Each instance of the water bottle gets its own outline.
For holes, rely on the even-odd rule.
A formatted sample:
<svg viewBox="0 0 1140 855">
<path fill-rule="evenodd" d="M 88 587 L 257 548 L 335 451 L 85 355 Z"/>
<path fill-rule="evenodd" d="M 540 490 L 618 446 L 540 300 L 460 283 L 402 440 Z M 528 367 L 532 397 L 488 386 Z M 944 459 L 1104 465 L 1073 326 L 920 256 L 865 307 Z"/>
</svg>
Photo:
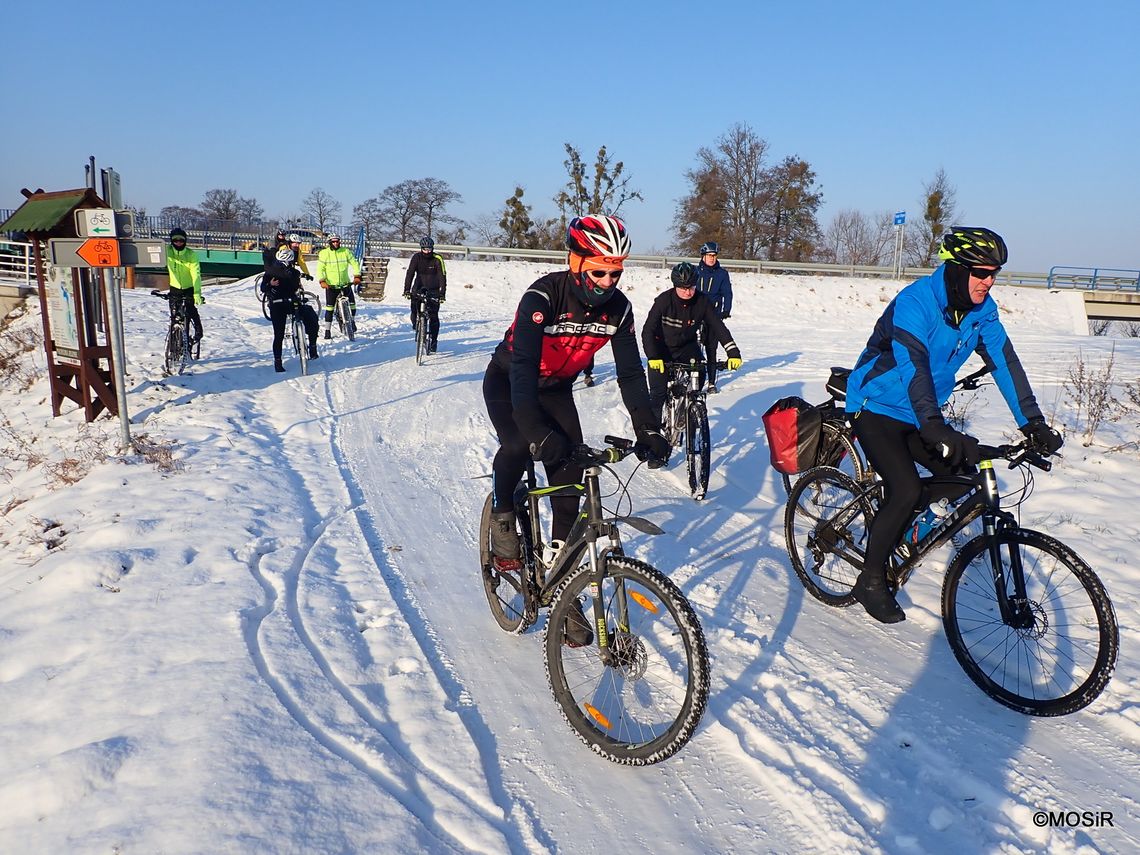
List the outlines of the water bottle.
<svg viewBox="0 0 1140 855">
<path fill-rule="evenodd" d="M 916 544 L 923 540 L 929 532 L 940 524 L 942 519 L 950 513 L 950 504 L 948 499 L 944 498 L 931 504 L 916 521 L 910 533 L 909 540 L 910 544 Z"/>
</svg>

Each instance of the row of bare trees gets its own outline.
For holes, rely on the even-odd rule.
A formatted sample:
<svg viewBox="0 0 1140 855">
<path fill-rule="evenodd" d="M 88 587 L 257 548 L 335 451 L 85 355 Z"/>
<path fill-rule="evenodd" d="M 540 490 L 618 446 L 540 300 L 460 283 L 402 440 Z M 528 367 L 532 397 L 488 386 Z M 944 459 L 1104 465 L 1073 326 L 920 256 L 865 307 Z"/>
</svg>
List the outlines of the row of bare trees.
<svg viewBox="0 0 1140 855">
<path fill-rule="evenodd" d="M 735 124 L 710 147 L 698 148 L 695 166 L 685 173 L 689 191 L 679 200 L 673 219 L 673 252 L 692 256 L 703 241 L 717 240 L 725 257 L 788 261 L 812 261 L 883 266 L 892 260 L 896 232 L 891 211 L 868 213 L 852 209 L 839 210 L 825 229 L 816 219 L 824 198 L 811 163 L 796 155 L 771 158 L 770 145 L 747 124 Z M 625 167 L 602 145 L 589 165 L 575 146 L 564 143 L 566 182 L 552 198 L 554 216 L 535 215 L 520 183 L 498 211 L 466 222 L 448 210 L 463 199 L 446 181 L 432 177 L 405 180 L 389 186 L 352 208 L 351 227 L 363 229 L 368 240 L 412 241 L 425 234 L 442 243 L 463 243 L 470 232 L 481 245 L 517 248 L 562 248 L 566 226 L 570 218 L 592 212 L 621 216 L 627 203 L 644 201 Z M 921 214 L 904 231 L 904 261 L 911 266 L 929 266 L 935 258 L 939 239 L 956 217 L 955 190 L 941 168 L 923 189 Z M 206 193 L 199 207 L 168 206 L 160 214 L 187 227 L 227 224 L 243 229 L 263 223 L 264 209 L 255 199 L 241 197 L 235 189 L 215 189 Z M 288 217 L 273 222 L 309 222 L 323 231 L 342 222 L 342 205 L 330 194 L 318 186 L 300 204 L 300 217 Z"/>
</svg>

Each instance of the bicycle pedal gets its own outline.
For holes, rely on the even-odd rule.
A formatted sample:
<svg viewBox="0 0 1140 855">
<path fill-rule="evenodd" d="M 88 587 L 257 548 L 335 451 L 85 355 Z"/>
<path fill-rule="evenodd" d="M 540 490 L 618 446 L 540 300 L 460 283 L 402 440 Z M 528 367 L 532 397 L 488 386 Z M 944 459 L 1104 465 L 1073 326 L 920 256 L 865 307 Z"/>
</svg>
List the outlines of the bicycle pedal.
<svg viewBox="0 0 1140 855">
<path fill-rule="evenodd" d="M 499 572 L 518 572 L 522 567 L 522 563 L 521 559 L 500 558 L 497 556 L 492 556 L 492 564 L 495 570 Z"/>
</svg>

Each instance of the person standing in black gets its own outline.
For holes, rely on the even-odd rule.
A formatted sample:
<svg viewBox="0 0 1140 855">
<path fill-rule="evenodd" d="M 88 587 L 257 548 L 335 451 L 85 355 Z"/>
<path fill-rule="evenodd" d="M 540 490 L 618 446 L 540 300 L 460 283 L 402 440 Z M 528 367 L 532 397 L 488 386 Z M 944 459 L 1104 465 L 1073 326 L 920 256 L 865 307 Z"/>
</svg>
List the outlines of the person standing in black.
<svg viewBox="0 0 1140 855">
<path fill-rule="evenodd" d="M 713 365 L 706 365 L 704 358 L 706 354 L 710 364 L 715 358 L 717 341 L 723 346 L 728 357 L 727 366 L 730 370 L 738 369 L 742 363 L 741 353 L 713 303 L 703 294 L 697 291 L 696 272 L 692 264 L 683 261 L 673 268 L 671 278 L 674 287 L 660 294 L 654 301 L 642 330 L 642 341 L 649 367 L 649 385 L 650 401 L 654 414 L 660 419 L 667 392 L 668 377 L 665 372 L 665 362 L 686 362 L 695 358 L 704 369 L 701 375 L 702 386 L 707 372 L 710 377 Z M 706 350 L 701 346 L 706 342 L 710 343 Z"/>
<path fill-rule="evenodd" d="M 307 303 L 298 299 L 301 290 L 300 273 L 294 266 L 296 257 L 290 246 L 282 245 L 275 254 L 273 263 L 268 266 L 265 276 L 268 281 L 261 286 L 266 293 L 274 333 L 273 350 L 275 372 L 285 372 L 282 360 L 282 346 L 288 316 L 295 311 L 300 313 L 309 341 L 309 359 L 318 359 L 317 345 L 318 321 L 315 310 Z"/>
<path fill-rule="evenodd" d="M 445 302 L 446 292 L 446 271 L 445 264 L 441 256 L 434 253 L 434 241 L 428 235 L 420 239 L 420 251 L 413 256 L 406 272 L 403 297 L 411 299 L 410 323 L 414 326 L 422 303 L 424 303 L 429 316 L 429 337 L 427 353 L 436 353 L 439 328 L 439 304 Z"/>
</svg>

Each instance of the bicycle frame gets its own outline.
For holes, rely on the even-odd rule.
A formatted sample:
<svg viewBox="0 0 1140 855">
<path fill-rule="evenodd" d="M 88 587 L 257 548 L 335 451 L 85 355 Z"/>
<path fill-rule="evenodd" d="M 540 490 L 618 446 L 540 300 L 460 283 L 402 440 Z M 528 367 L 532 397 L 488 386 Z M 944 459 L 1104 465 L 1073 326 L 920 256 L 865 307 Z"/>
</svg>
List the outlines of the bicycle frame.
<svg viewBox="0 0 1140 855">
<path fill-rule="evenodd" d="M 530 598 L 542 606 L 549 605 L 555 592 L 570 573 L 581 564 L 582 552 L 587 554 L 592 582 L 600 583 L 604 577 L 605 559 L 610 555 L 624 555 L 616 522 L 618 518 L 604 519 L 599 482 L 601 466 L 595 464 L 584 469 L 582 483 L 538 488 L 533 464 L 528 464 L 525 480 L 516 491 L 515 505 L 526 572 L 522 576 Z M 553 564 L 547 567 L 542 558 L 543 543 L 540 508 L 541 499 L 559 495 L 584 495 L 585 505 L 574 522 L 563 546 Z M 596 641 L 603 663 L 611 664 L 611 633 L 606 624 L 604 607 L 600 597 L 594 596 L 593 604 Z M 662 530 L 650 521 L 636 517 L 621 518 L 646 534 L 662 534 Z M 620 615 L 627 614 L 626 592 L 623 587 L 618 591 Z M 599 541 L 609 539 L 609 545 L 599 549 Z M 617 626 L 618 631 L 628 628 Z"/>
<path fill-rule="evenodd" d="M 895 562 L 888 570 L 889 577 L 899 589 L 907 582 L 917 566 L 928 553 L 942 545 L 980 516 L 983 521 L 983 532 L 992 569 L 996 595 L 1004 623 L 1017 627 L 1025 619 L 1026 589 L 1019 553 L 1013 549 L 1010 558 L 1014 589 L 1012 597 L 1007 593 L 1009 579 L 1005 578 L 997 535 L 1002 531 L 1019 527 L 1014 515 L 1000 507 L 1001 497 L 991 458 L 979 462 L 979 471 L 971 475 L 930 476 L 922 478 L 924 502 L 933 496 L 955 497 L 956 506 L 916 544 L 900 543 L 893 552 Z M 837 512 L 823 536 L 836 539 L 836 544 L 828 544 L 832 551 L 861 572 L 864 566 L 865 551 L 847 540 L 850 548 L 837 548 L 840 538 L 835 536 L 835 522 L 844 525 L 861 509 L 876 506 L 882 495 L 883 483 L 878 481 L 863 487 L 854 499 Z"/>
</svg>

